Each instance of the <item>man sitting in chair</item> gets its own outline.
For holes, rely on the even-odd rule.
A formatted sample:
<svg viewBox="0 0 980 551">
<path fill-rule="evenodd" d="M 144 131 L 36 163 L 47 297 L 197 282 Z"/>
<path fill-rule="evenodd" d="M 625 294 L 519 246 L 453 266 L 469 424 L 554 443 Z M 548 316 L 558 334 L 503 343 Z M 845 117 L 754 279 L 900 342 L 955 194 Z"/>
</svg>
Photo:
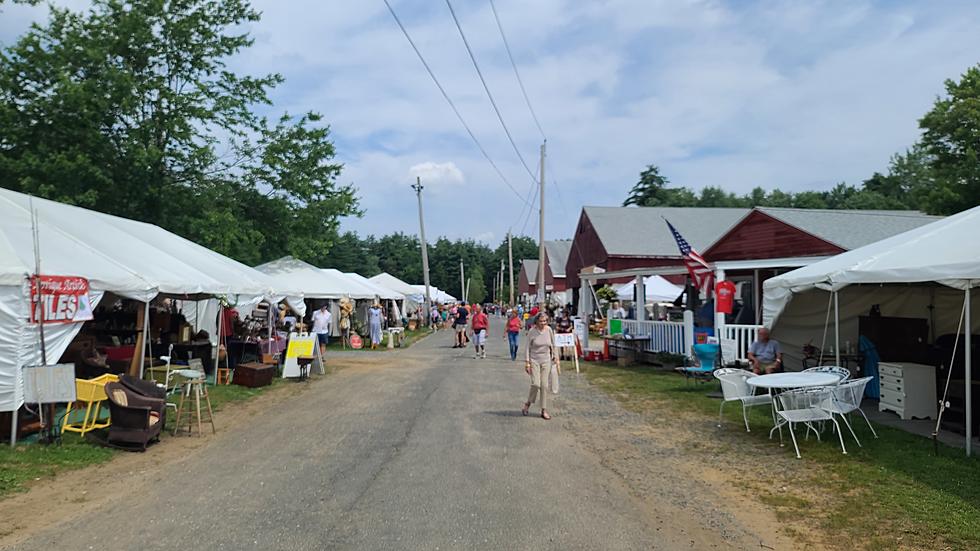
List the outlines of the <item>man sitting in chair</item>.
<svg viewBox="0 0 980 551">
<path fill-rule="evenodd" d="M 752 371 L 757 374 L 768 374 L 783 371 L 782 353 L 778 342 L 770 338 L 770 334 L 768 328 L 760 328 L 758 332 L 758 340 L 752 343 L 747 354 L 748 358 L 751 363 Z"/>
</svg>

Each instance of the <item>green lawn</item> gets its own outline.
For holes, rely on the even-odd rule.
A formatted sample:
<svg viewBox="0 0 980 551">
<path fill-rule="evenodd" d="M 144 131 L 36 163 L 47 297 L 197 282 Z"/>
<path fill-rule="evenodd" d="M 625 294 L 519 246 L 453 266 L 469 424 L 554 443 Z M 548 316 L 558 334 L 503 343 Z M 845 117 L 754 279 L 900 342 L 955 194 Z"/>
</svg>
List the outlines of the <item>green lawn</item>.
<svg viewBox="0 0 980 551">
<path fill-rule="evenodd" d="M 819 525 L 830 540 L 847 547 L 874 549 L 915 548 L 980 549 L 980 459 L 965 457 L 963 450 L 941 445 L 938 457 L 934 454 L 932 441 L 897 429 L 876 425 L 879 439 L 874 439 L 862 420 L 853 424 L 864 447 L 859 447 L 847 437 L 848 455 L 842 455 L 836 437 L 829 436 L 819 443 L 812 439 L 801 443 L 802 461 L 796 462 L 807 483 L 822 495 L 833 496 L 829 503 L 816 507 L 807 499 L 753 488 L 760 499 L 776 509 L 777 515 L 786 518 L 819 516 Z M 588 379 L 624 403 L 627 408 L 648 413 L 668 408 L 712 420 L 717 418 L 719 400 L 705 396 L 707 390 L 718 390 L 717 383 L 689 384 L 678 374 L 641 366 L 622 368 L 611 364 L 583 363 Z M 723 438 L 735 438 L 748 443 L 743 446 L 726 447 L 726 453 L 744 453 L 746 462 L 757 461 L 760 451 L 771 452 L 775 444 L 768 439 L 768 428 L 772 426 L 771 415 L 766 407 L 753 408 L 749 420 L 756 429 L 751 433 L 744 433 L 739 403 L 727 405 Z M 788 445 L 783 450 L 792 457 L 792 447 Z"/>
<path fill-rule="evenodd" d="M 421 328 L 414 330 L 405 330 L 401 348 L 406 348 L 432 332 L 427 328 Z M 327 346 L 327 351 L 354 350 L 349 347 L 344 347 L 339 337 L 331 337 L 329 344 Z M 363 343 L 361 350 L 370 350 L 370 337 L 362 337 Z M 387 347 L 387 335 L 383 335 L 382 342 L 376 350 L 389 350 Z M 392 350 L 397 350 L 400 348 L 395 348 Z"/>
</svg>

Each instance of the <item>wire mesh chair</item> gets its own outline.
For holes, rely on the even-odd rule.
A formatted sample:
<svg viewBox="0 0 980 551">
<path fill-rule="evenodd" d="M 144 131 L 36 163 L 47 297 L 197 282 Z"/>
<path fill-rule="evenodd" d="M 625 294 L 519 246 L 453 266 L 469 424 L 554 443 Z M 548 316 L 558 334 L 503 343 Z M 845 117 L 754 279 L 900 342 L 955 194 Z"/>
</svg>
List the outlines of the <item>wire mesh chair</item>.
<svg viewBox="0 0 980 551">
<path fill-rule="evenodd" d="M 741 401 L 743 415 L 746 431 L 751 432 L 747 415 L 747 407 L 771 404 L 771 398 L 767 395 L 756 395 L 754 388 L 748 385 L 747 381 L 757 375 L 751 372 L 737 368 L 721 368 L 712 373 L 720 382 L 723 395 L 723 399 L 720 405 L 718 427 L 722 425 L 723 408 L 728 401 Z"/>
<path fill-rule="evenodd" d="M 832 387 L 819 388 L 791 391 L 780 394 L 778 398 L 781 408 L 777 413 L 788 425 L 797 458 L 801 458 L 797 441 L 793 428 L 794 424 L 803 423 L 808 427 L 807 437 L 811 429 L 815 432 L 819 441 L 819 431 L 813 427 L 813 423 L 823 421 L 830 421 L 834 423 L 841 445 L 843 454 L 847 454 L 841 431 L 836 419 L 833 414 L 823 408 L 823 404 L 832 398 Z"/>
<path fill-rule="evenodd" d="M 840 415 L 846 425 L 859 446 L 862 446 L 848 419 L 848 415 L 855 411 L 859 412 L 865 420 L 874 437 L 879 438 L 860 406 L 867 385 L 874 377 L 866 377 L 842 383 L 831 389 L 831 394 L 821 407 L 832 414 Z"/>
<path fill-rule="evenodd" d="M 802 372 L 809 372 L 828 373 L 838 375 L 840 378 L 840 382 L 847 381 L 851 376 L 851 371 L 844 367 L 827 365 L 828 366 L 818 366 L 805 369 Z"/>
</svg>

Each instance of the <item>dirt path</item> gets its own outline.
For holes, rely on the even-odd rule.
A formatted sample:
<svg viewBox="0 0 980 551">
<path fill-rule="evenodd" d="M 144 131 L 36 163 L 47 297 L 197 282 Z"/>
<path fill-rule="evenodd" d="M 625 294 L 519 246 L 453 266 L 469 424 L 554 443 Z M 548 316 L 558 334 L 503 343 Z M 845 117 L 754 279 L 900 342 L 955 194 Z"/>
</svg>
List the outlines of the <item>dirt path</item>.
<svg viewBox="0 0 980 551">
<path fill-rule="evenodd" d="M 550 423 L 532 417 L 522 418 L 517 410 L 528 388 L 525 374 L 505 357 L 506 342 L 491 337 L 488 360 L 472 360 L 470 352 L 448 349 L 448 335 L 437 335 L 396 353 L 334 355 L 333 361 L 344 369 L 312 383 L 278 388 L 244 405 L 234 405 L 217 415 L 218 436 L 169 438 L 146 454 L 125 454 L 108 464 L 72 472 L 0 502 L 0 546 L 22 549 L 125 548 L 170 549 L 174 547 L 247 549 L 402 548 L 479 549 L 780 549 L 818 548 L 810 537 L 790 538 L 779 529 L 772 510 L 747 494 L 746 486 L 731 484 L 724 450 L 701 444 L 705 434 L 668 411 L 658 418 L 631 413 L 579 376 L 567 374 Z M 717 461 L 705 462 L 705 454 L 718 453 Z M 753 475 L 746 485 L 762 479 Z"/>
</svg>

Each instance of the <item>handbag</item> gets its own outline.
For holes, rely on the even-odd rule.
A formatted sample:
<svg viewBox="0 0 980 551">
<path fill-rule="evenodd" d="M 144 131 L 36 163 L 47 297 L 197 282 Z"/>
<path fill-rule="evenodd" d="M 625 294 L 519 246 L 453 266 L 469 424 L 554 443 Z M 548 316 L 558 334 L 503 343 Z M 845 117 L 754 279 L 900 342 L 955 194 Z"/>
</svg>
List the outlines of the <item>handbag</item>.
<svg viewBox="0 0 980 551">
<path fill-rule="evenodd" d="M 549 374 L 549 385 L 553 394 L 557 395 L 559 392 L 559 378 L 558 363 L 553 360 Z"/>
</svg>

